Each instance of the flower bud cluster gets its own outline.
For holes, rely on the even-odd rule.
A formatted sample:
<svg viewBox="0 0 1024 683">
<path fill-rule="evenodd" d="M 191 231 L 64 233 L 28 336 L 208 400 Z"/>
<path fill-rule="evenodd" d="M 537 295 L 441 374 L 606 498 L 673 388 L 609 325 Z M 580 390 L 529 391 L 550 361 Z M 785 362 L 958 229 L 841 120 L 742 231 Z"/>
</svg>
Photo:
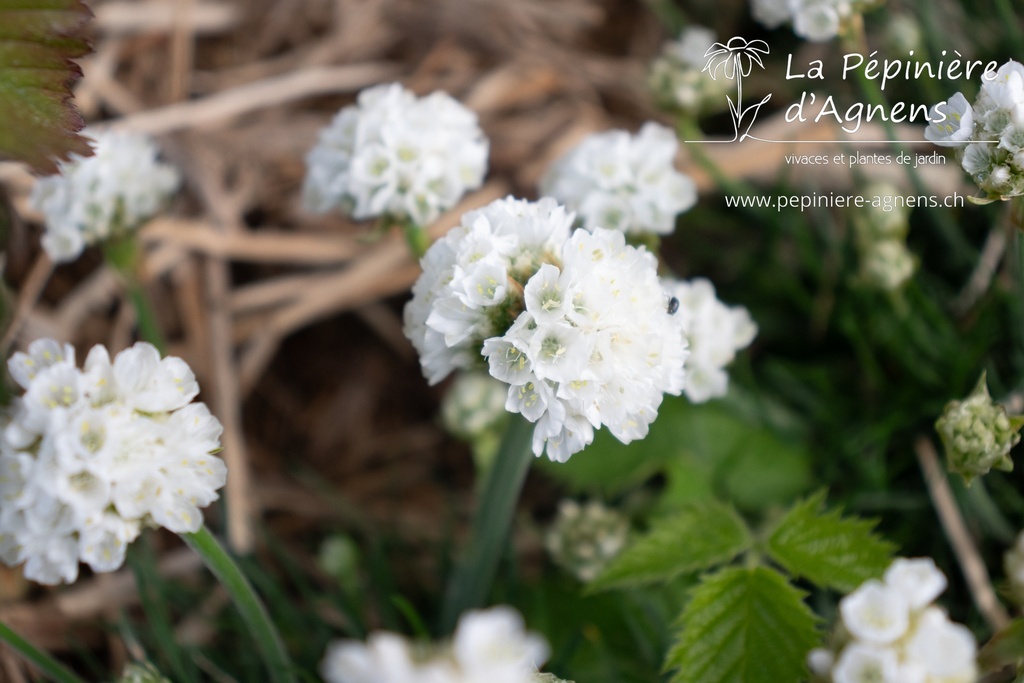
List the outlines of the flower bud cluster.
<svg viewBox="0 0 1024 683">
<path fill-rule="evenodd" d="M 930 124 L 925 131 L 925 137 L 938 145 L 955 147 L 956 157 L 990 200 L 1024 195 L 1024 65 L 1011 59 L 994 72 L 984 71 L 980 91 L 972 107 L 963 94 L 958 92 L 945 102 L 935 105 L 929 115 Z"/>
<path fill-rule="evenodd" d="M 869 580 L 840 601 L 841 626 L 837 638 L 840 645 L 833 650 L 817 649 L 810 652 L 809 665 L 817 680 L 836 683 L 973 683 L 979 674 L 975 660 L 977 647 L 973 636 L 967 628 L 951 621 L 943 610 L 932 603 L 947 586 L 946 578 L 930 558 L 903 559 L 899 557 L 886 571 L 883 580 Z"/>
<path fill-rule="evenodd" d="M 659 103 L 666 108 L 679 110 L 692 116 L 711 106 L 720 107 L 726 102 L 724 94 L 732 86 L 727 79 L 715 80 L 704 69 L 706 59 L 705 54 L 717 39 L 713 31 L 704 27 L 695 26 L 684 29 L 678 40 L 668 42 L 663 46 L 660 56 L 653 61 L 648 78 L 649 85 Z"/>
<path fill-rule="evenodd" d="M 128 664 L 125 668 L 120 679 L 116 683 L 171 683 L 171 681 L 165 677 L 150 663 L 136 663 Z"/>
<path fill-rule="evenodd" d="M 619 554 L 625 545 L 629 531 L 629 521 L 620 513 L 595 500 L 582 505 L 572 500 L 563 500 L 559 506 L 557 515 L 545 538 L 545 545 L 554 562 L 583 582 L 592 580 Z"/>
<path fill-rule="evenodd" d="M 469 441 L 474 441 L 494 435 L 500 430 L 506 416 L 505 405 L 507 390 L 505 385 L 484 372 L 466 372 L 459 375 L 445 396 L 441 409 L 442 422 L 447 430 L 456 437 Z"/>
<path fill-rule="evenodd" d="M 83 369 L 76 368 L 74 349 L 46 338 L 33 342 L 26 353 L 15 353 L 9 361 L 10 375 L 26 392 L 15 401 L 0 439 L 0 559 L 12 566 L 25 561 L 24 575 L 45 585 L 76 580 L 79 559 L 98 572 L 115 570 L 122 565 L 127 544 L 137 537 L 143 525 L 161 525 L 177 533 L 197 531 L 203 522 L 200 509 L 213 501 L 226 479 L 226 466 L 212 453 L 220 449 L 221 425 L 204 404 L 191 402 L 200 390 L 188 365 L 176 356 L 161 359 L 157 349 L 142 342 L 118 354 L 112 362 L 105 347 L 97 346 L 90 350 Z"/>
<path fill-rule="evenodd" d="M 880 183 L 867 187 L 864 197 L 874 197 L 874 201 L 854 210 L 852 215 L 856 246 L 860 259 L 860 267 L 857 279 L 861 284 L 874 289 L 889 292 L 898 291 L 911 278 L 917 267 L 917 260 L 906 244 L 906 236 L 909 229 L 910 208 L 904 204 L 893 201 L 899 194 L 898 188 L 888 184 Z"/>
<path fill-rule="evenodd" d="M 535 423 L 532 449 L 537 456 L 546 450 L 549 458 L 563 462 L 592 441 L 594 430 L 604 425 L 624 443 L 645 436 L 665 393 L 680 394 L 684 383 L 683 365 L 687 352 L 682 341 L 681 318 L 667 313 L 667 297 L 658 279 L 656 259 L 644 249 L 626 245 L 622 232 L 597 228 L 570 233 L 574 216 L 549 198 L 534 203 L 507 198 L 466 214 L 460 225 L 432 246 L 421 262 L 423 271 L 405 311 L 405 332 L 419 352 L 425 375 L 435 384 L 455 369 L 471 367 L 483 353 L 491 375 L 509 385 L 505 408 Z"/>
<path fill-rule="evenodd" d="M 882 4 L 882 0 L 752 0 L 752 13 L 755 19 L 769 28 L 775 28 L 787 22 L 791 22 L 794 33 L 803 38 L 812 41 L 827 41 L 838 35 L 855 14 L 861 14 Z"/>
<path fill-rule="evenodd" d="M 358 219 L 386 216 L 424 226 L 436 219 L 441 212 L 452 207 L 469 190 L 479 188 L 485 175 L 488 156 L 488 143 L 480 128 L 476 114 L 440 90 L 420 99 L 398 84 L 384 84 L 361 91 L 357 104 L 342 109 L 320 134 L 319 141 L 306 158 L 308 170 L 303 191 L 305 205 L 314 212 L 322 213 L 337 209 Z"/>
<path fill-rule="evenodd" d="M 486 610 L 466 612 L 460 619 L 451 642 L 447 644 L 428 646 L 412 643 L 398 634 L 384 632 L 372 633 L 367 641 L 336 641 L 329 645 L 320 671 L 327 683 L 475 683 L 486 680 L 492 683 L 533 683 L 539 666 L 548 658 L 549 647 L 541 636 L 526 632 L 521 616 L 510 607 L 496 607 Z"/>
<path fill-rule="evenodd" d="M 1024 418 L 1008 416 L 1005 407 L 992 401 L 983 373 L 972 393 L 962 401 L 955 400 L 948 403 L 935 425 L 945 447 L 948 469 L 961 475 L 968 484 L 976 477 L 986 474 L 993 468 L 1008 471 L 1013 470 L 1013 463 L 1009 455 L 1011 448 L 1021 440 L 1019 432 L 1024 422 Z"/>
<path fill-rule="evenodd" d="M 86 135 L 94 140 L 92 156 L 86 158 L 72 153 L 69 161 L 59 162 L 60 174 L 37 179 L 30 197 L 30 206 L 44 215 L 46 232 L 42 239 L 42 246 L 54 262 L 73 261 L 88 246 L 137 228 L 142 222 L 156 214 L 178 188 L 181 179 L 175 167 L 157 161 L 158 149 L 147 136 L 109 131 L 99 132 L 88 131 Z"/>
<path fill-rule="evenodd" d="M 676 216 L 696 204 L 696 187 L 692 180 L 673 167 L 678 144 L 675 134 L 668 128 L 648 121 L 634 137 L 625 131 L 615 130 L 590 135 L 553 165 L 541 180 L 540 193 L 553 197 L 580 215 L 586 228 L 592 230 L 597 227 L 619 230 L 627 234 L 640 233 L 670 234 L 674 229 Z"/>
<path fill-rule="evenodd" d="M 728 375 L 724 369 L 733 361 L 736 352 L 748 346 L 757 334 L 757 327 L 744 307 L 729 307 L 717 299 L 713 284 L 706 279 L 698 278 L 688 281 L 664 280 L 664 286 L 671 300 L 670 308 L 676 309 L 673 314 L 679 316 L 685 340 L 689 347 L 690 354 L 687 360 L 687 377 L 684 392 L 693 403 L 700 403 L 726 394 L 728 386 Z"/>
</svg>

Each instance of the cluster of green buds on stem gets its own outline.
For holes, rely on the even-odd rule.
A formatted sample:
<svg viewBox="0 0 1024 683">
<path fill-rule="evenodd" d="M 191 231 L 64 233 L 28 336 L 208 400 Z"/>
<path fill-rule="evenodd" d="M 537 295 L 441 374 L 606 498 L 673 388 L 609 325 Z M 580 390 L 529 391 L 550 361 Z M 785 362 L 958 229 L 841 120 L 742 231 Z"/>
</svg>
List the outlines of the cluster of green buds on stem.
<svg viewBox="0 0 1024 683">
<path fill-rule="evenodd" d="M 592 580 L 621 552 L 627 541 L 629 530 L 629 522 L 622 514 L 594 500 L 583 505 L 571 500 L 563 500 L 560 505 L 557 516 L 546 537 L 546 546 L 554 562 L 583 582 Z"/>
<path fill-rule="evenodd" d="M 869 186 L 863 195 L 870 202 L 852 212 L 852 222 L 859 261 L 859 270 L 855 280 L 864 287 L 887 292 L 897 292 L 910 279 L 917 267 L 917 260 L 906 244 L 910 209 L 896 200 L 900 197 L 898 188 L 886 183 L 880 183 Z"/>
<path fill-rule="evenodd" d="M 976 477 L 986 474 L 993 468 L 1005 471 L 1012 471 L 1013 463 L 1009 455 L 1011 448 L 1020 441 L 1020 430 L 1024 424 L 1024 416 L 1009 416 L 1004 406 L 993 402 L 987 387 L 985 374 L 983 373 L 973 391 L 966 399 L 950 401 L 936 423 L 936 428 L 945 446 L 948 469 L 961 475 L 967 485 Z"/>
<path fill-rule="evenodd" d="M 133 663 L 127 665 L 117 683 L 172 683 L 169 679 L 165 677 L 150 663 L 146 662 L 142 663 Z"/>
</svg>

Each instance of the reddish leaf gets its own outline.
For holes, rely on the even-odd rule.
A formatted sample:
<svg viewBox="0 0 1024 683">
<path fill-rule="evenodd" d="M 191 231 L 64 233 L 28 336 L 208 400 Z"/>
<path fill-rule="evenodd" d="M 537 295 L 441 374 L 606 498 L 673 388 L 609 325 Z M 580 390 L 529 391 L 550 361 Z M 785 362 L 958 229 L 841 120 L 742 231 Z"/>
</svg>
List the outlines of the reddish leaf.
<svg viewBox="0 0 1024 683">
<path fill-rule="evenodd" d="M 81 70 L 71 59 L 86 55 L 92 49 L 80 31 L 92 13 L 80 0 L 0 0 L 0 134 L 0 157 L 24 161 L 40 171 L 56 171 L 56 158 L 66 158 L 70 152 L 87 155 L 92 152 L 84 139 L 76 133 L 85 125 L 72 104 L 70 87 L 81 75 Z"/>
</svg>

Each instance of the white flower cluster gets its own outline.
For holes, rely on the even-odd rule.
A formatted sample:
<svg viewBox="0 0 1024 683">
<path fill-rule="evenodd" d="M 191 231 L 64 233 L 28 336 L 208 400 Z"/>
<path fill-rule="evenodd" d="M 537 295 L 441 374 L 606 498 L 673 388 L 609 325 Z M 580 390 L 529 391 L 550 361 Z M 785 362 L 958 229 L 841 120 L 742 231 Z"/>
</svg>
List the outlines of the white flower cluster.
<svg viewBox="0 0 1024 683">
<path fill-rule="evenodd" d="M 692 402 L 699 403 L 727 394 L 728 376 L 724 368 L 733 361 L 736 352 L 748 346 L 757 334 L 757 327 L 743 306 L 729 307 L 717 299 L 713 284 L 706 279 L 698 278 L 688 281 L 664 280 L 664 286 L 670 298 L 670 307 L 676 309 L 675 313 L 680 319 L 684 338 L 689 347 L 685 393 Z"/>
<path fill-rule="evenodd" d="M 663 47 L 660 55 L 652 64 L 648 80 L 651 88 L 659 102 L 664 106 L 681 110 L 690 114 L 700 113 L 705 107 L 715 106 L 720 108 L 726 101 L 723 95 L 732 85 L 727 79 L 717 80 L 704 70 L 706 59 L 705 53 L 716 42 L 716 34 L 706 27 L 695 26 L 684 29 L 677 41 L 669 41 Z"/>
<path fill-rule="evenodd" d="M 441 212 L 454 206 L 467 190 L 479 188 L 486 171 L 489 144 L 479 127 L 476 114 L 440 90 L 420 99 L 398 84 L 383 84 L 361 91 L 357 104 L 343 108 L 320 134 L 318 142 L 306 158 L 308 170 L 303 191 L 305 206 L 319 214 L 338 209 L 360 220 L 384 215 L 408 220 L 423 227 L 437 218 Z"/>
<path fill-rule="evenodd" d="M 768 28 L 775 28 L 787 22 L 792 22 L 793 31 L 799 36 L 810 41 L 827 41 L 838 35 L 846 23 L 856 14 L 860 14 L 881 4 L 881 0 L 751 0 L 753 17 Z"/>
<path fill-rule="evenodd" d="M 137 537 L 143 524 L 157 524 L 176 532 L 194 532 L 202 525 L 201 508 L 216 499 L 227 475 L 223 460 L 211 454 L 220 448 L 221 425 L 203 403 L 190 403 L 200 390 L 188 365 L 176 356 L 161 359 L 157 349 L 142 342 L 118 354 L 112 362 L 104 346 L 92 348 L 81 371 L 75 365 L 74 348 L 45 338 L 32 343 L 26 353 L 15 353 L 9 361 L 10 374 L 26 392 L 15 401 L 0 441 L 0 558 L 11 566 L 25 562 L 25 576 L 46 585 L 76 580 L 79 559 L 98 572 L 115 570 L 122 564 L 127 544 Z"/>
<path fill-rule="evenodd" d="M 545 537 L 545 546 L 554 561 L 582 581 L 591 581 L 619 554 L 626 544 L 630 528 L 629 521 L 617 510 L 609 508 L 595 500 L 582 505 L 572 500 L 563 500 L 559 505 L 557 516 Z"/>
<path fill-rule="evenodd" d="M 976 642 L 967 628 L 950 620 L 944 611 L 931 604 L 946 587 L 946 578 L 930 558 L 905 559 L 899 558 L 887 570 L 882 581 L 870 580 L 840 601 L 840 611 L 847 641 L 835 657 L 831 651 L 820 649 L 812 651 L 808 661 L 812 670 L 821 679 L 837 683 L 971 683 L 977 679 Z"/>
<path fill-rule="evenodd" d="M 136 228 L 144 221 L 157 213 L 179 186 L 180 178 L 175 168 L 157 160 L 158 150 L 152 140 L 143 135 L 108 131 L 100 132 L 90 131 L 85 134 L 94 140 L 92 156 L 86 158 L 72 153 L 69 161 L 59 163 L 60 174 L 37 179 L 30 196 L 30 206 L 44 215 L 46 232 L 42 239 L 44 249 L 55 263 L 75 260 L 87 246 Z"/>
<path fill-rule="evenodd" d="M 981 189 L 992 199 L 1024 195 L 1024 65 L 1011 59 L 994 72 L 983 73 L 981 89 L 973 105 L 959 92 L 945 102 L 935 105 L 929 115 L 930 124 L 925 130 L 925 137 L 937 145 L 956 147 L 956 156 Z"/>
<path fill-rule="evenodd" d="M 667 297 L 658 279 L 655 258 L 644 249 L 627 246 L 622 232 L 600 228 L 569 234 L 574 216 L 548 197 L 536 203 L 507 198 L 466 214 L 460 225 L 432 246 L 421 262 L 423 271 L 405 311 L 405 331 L 420 354 L 423 370 L 431 383 L 438 382 L 455 369 L 469 367 L 484 353 L 492 376 L 510 385 L 505 408 L 534 422 L 533 453 L 563 462 L 592 441 L 594 430 L 604 425 L 624 443 L 645 436 L 665 393 L 679 394 L 683 388 L 686 347 L 681 341 L 680 317 L 667 314 Z"/>
<path fill-rule="evenodd" d="M 510 607 L 496 607 L 486 610 L 468 612 L 461 616 L 451 643 L 444 646 L 417 646 L 398 634 L 383 632 L 371 634 L 367 642 L 353 641 L 336 641 L 329 646 L 320 670 L 327 683 L 480 683 L 532 683 L 538 668 L 548 658 L 549 648 L 542 637 L 525 631 L 522 617 Z"/>
<path fill-rule="evenodd" d="M 648 121 L 634 137 L 621 129 L 590 135 L 553 165 L 541 180 L 540 189 L 541 193 L 555 198 L 580 214 L 588 231 L 598 226 L 628 233 L 645 233 L 668 234 L 674 230 L 676 216 L 692 207 L 697 199 L 696 187 L 691 179 L 674 168 L 674 158 L 679 144 L 671 129 Z"/>
</svg>

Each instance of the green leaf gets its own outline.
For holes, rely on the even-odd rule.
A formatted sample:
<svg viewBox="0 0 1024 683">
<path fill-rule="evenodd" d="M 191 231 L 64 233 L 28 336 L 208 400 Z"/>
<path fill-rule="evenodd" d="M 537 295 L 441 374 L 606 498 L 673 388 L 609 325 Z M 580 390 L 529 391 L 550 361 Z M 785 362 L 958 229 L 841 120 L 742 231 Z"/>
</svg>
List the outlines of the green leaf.
<svg viewBox="0 0 1024 683">
<path fill-rule="evenodd" d="M 768 540 L 767 549 L 773 559 L 795 576 L 805 577 L 820 586 L 833 588 L 843 592 L 851 591 L 868 579 L 880 576 L 889 564 L 895 547 L 875 534 L 873 530 L 878 521 L 842 516 L 840 510 L 822 511 L 826 494 L 822 491 L 795 505 L 776 526 Z"/>
<path fill-rule="evenodd" d="M 692 505 L 674 516 L 656 521 L 649 532 L 616 558 L 602 574 L 589 585 L 590 589 L 603 589 L 615 586 L 634 585 L 663 581 L 685 573 L 707 569 L 730 560 L 751 545 L 751 539 L 747 526 L 731 506 L 712 501 Z"/>
<path fill-rule="evenodd" d="M 802 680 L 806 674 L 805 662 L 807 653 L 819 642 L 815 616 L 803 601 L 804 593 L 789 584 L 781 574 L 768 567 L 728 568 L 706 577 L 694 591 L 681 619 L 683 627 L 666 663 L 666 669 L 677 669 L 671 683 L 774 683 Z"/>
<path fill-rule="evenodd" d="M 572 490 L 611 498 L 638 485 L 658 473 L 665 474 L 668 483 L 660 505 L 661 511 L 676 510 L 684 504 L 716 497 L 728 499 L 744 510 L 761 510 L 768 506 L 785 504 L 807 490 L 811 484 L 810 455 L 803 443 L 783 439 L 748 415 L 738 415 L 735 408 L 720 402 L 692 405 L 684 397 L 666 397 L 659 410 L 659 416 L 645 439 L 624 446 L 604 430 L 598 432 L 593 443 L 566 463 L 553 463 L 541 458 L 536 465 Z"/>
<path fill-rule="evenodd" d="M 723 488 L 730 500 L 743 510 L 762 510 L 772 505 L 779 505 L 787 503 L 810 488 L 811 482 L 808 451 L 803 448 L 781 440 L 774 434 L 764 429 L 754 429 L 744 425 L 743 442 L 722 460 L 729 464 L 720 468 L 720 478 Z"/>
<path fill-rule="evenodd" d="M 1019 618 L 1014 620 L 991 638 L 980 651 L 978 655 L 978 662 L 984 672 L 996 671 L 1010 664 L 1015 664 L 1024 658 L 1024 619 Z"/>
<path fill-rule="evenodd" d="M 12 158 L 26 162 L 41 171 L 56 171 L 55 158 L 66 158 L 70 151 L 88 156 L 91 147 L 77 133 L 84 124 L 71 103 L 70 85 L 81 75 L 81 69 L 70 59 L 86 55 L 91 47 L 79 31 L 92 12 L 79 0 L 0 0 L 0 144 L 0 158 Z"/>
</svg>

